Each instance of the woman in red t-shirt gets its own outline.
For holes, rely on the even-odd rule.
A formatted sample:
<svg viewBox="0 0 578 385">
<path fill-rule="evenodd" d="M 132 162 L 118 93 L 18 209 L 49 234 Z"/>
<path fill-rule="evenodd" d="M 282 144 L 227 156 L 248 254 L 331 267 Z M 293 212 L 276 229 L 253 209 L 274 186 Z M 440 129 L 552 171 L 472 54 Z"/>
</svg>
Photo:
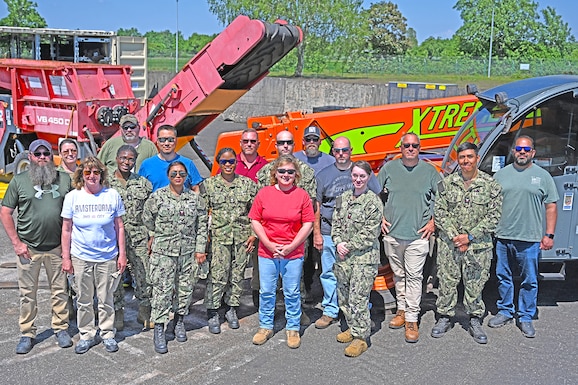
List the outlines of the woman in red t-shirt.
<svg viewBox="0 0 578 385">
<path fill-rule="evenodd" d="M 275 162 L 271 171 L 271 185 L 263 188 L 258 192 L 249 214 L 253 229 L 259 240 L 259 259 L 260 296 L 259 315 L 260 328 L 253 338 L 253 344 L 261 345 L 273 336 L 274 315 L 276 298 L 277 280 L 281 274 L 286 313 L 287 346 L 297 349 L 300 345 L 300 335 L 301 299 L 300 284 L 304 252 L 304 242 L 312 230 L 314 219 L 314 214 L 311 200 L 306 191 L 296 186 L 301 174 L 298 162 L 292 155 L 282 155 Z"/>
</svg>

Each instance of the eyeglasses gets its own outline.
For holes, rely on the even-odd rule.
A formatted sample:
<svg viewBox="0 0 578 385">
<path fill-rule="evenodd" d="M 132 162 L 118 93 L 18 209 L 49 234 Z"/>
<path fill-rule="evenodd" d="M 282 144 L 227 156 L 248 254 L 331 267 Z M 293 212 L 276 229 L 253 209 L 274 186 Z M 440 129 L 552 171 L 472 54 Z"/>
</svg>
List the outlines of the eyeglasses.
<svg viewBox="0 0 578 385">
<path fill-rule="evenodd" d="M 534 149 L 530 146 L 515 146 L 515 151 L 519 152 L 523 150 L 526 152 L 529 152 L 533 150 Z"/>
<path fill-rule="evenodd" d="M 304 140 L 304 141 L 308 143 L 315 142 L 316 142 L 320 139 L 316 137 L 305 137 Z"/>
<path fill-rule="evenodd" d="M 77 153 L 77 150 L 73 149 L 68 149 L 70 150 L 64 150 L 59 152 L 62 154 L 70 154 L 68 153 L 72 154 Z"/>
<path fill-rule="evenodd" d="M 409 148 L 410 146 L 414 148 L 415 149 L 419 148 L 420 144 L 416 143 L 402 143 L 402 146 L 405 148 Z"/>
<path fill-rule="evenodd" d="M 51 152 L 45 151 L 38 151 L 33 153 L 36 158 L 40 158 L 42 156 L 46 157 L 50 157 L 51 156 Z"/>
<path fill-rule="evenodd" d="M 122 129 L 126 131 L 127 130 L 133 130 L 137 129 L 137 126 L 135 125 L 124 125 L 123 124 Z"/>
<path fill-rule="evenodd" d="M 231 165 L 235 163 L 236 159 L 221 159 L 220 161 L 219 159 L 219 164 L 222 165 L 231 164 Z"/>
<path fill-rule="evenodd" d="M 276 141 L 276 143 L 278 146 L 289 145 L 293 145 L 294 143 L 294 141 L 292 140 L 278 140 L 280 141 Z"/>
<path fill-rule="evenodd" d="M 169 175 L 170 178 L 175 178 L 177 175 L 183 178 L 187 177 L 187 172 L 183 171 L 178 171 L 180 172 L 174 171 L 172 171 Z"/>
<path fill-rule="evenodd" d="M 135 158 L 129 158 L 122 156 L 124 157 L 120 157 L 117 159 L 121 162 L 123 162 L 134 163 L 136 161 Z"/>
<path fill-rule="evenodd" d="M 159 143 L 166 143 L 164 142 L 174 143 L 176 139 L 177 138 L 171 137 L 162 137 L 157 139 Z"/>
<path fill-rule="evenodd" d="M 255 139 L 243 139 L 241 140 L 243 144 L 247 144 L 251 143 L 252 144 L 256 144 L 257 142 L 257 140 Z"/>
<path fill-rule="evenodd" d="M 350 148 L 349 147 L 346 147 L 342 148 L 333 148 L 333 151 L 336 153 L 346 153 L 350 151 Z"/>
<path fill-rule="evenodd" d="M 89 175 L 93 174 L 98 176 L 101 175 L 101 171 L 99 170 L 83 170 L 83 175 L 86 176 L 91 176 Z"/>
<path fill-rule="evenodd" d="M 284 169 L 280 168 L 276 171 L 280 174 L 286 174 L 292 175 L 296 173 L 296 170 L 294 169 Z"/>
</svg>

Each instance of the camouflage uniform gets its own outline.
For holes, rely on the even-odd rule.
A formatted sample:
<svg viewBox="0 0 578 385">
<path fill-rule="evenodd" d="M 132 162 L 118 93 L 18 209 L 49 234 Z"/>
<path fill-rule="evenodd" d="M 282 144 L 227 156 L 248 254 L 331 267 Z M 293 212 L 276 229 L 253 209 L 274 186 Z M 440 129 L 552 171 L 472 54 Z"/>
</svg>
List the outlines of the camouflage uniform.
<svg viewBox="0 0 578 385">
<path fill-rule="evenodd" d="M 212 253 L 209 261 L 210 265 L 205 294 L 205 305 L 208 310 L 219 308 L 224 294 L 226 304 L 235 307 L 239 306 L 239 300 L 242 293 L 242 281 L 244 277 L 244 272 L 250 256 L 247 252 L 245 243 L 252 234 L 248 213 L 257 192 L 257 185 L 250 179 L 237 174 L 231 184 L 227 183 L 221 175 L 216 175 L 204 181 L 201 190 L 211 214 L 210 228 Z"/>
<path fill-rule="evenodd" d="M 145 202 L 152 192 L 152 185 L 146 178 L 142 177 L 132 172 L 124 185 L 112 172 L 109 178 L 110 186 L 120 194 L 125 206 L 126 213 L 123 217 L 123 221 L 125 229 L 126 249 L 127 258 L 129 263 L 128 267 L 136 285 L 135 292 L 135 296 L 139 301 L 139 305 L 144 306 L 150 306 L 151 288 L 147 282 L 148 258 L 148 231 L 142 221 L 142 214 Z M 124 288 L 121 282 L 117 287 L 114 293 L 114 303 L 115 311 L 124 308 Z"/>
<path fill-rule="evenodd" d="M 500 186 L 490 175 L 478 170 L 478 175 L 467 189 L 460 172 L 447 177 L 440 183 L 435 201 L 434 213 L 435 223 L 440 231 L 440 240 L 438 246 L 437 264 L 439 281 L 439 295 L 436 302 L 439 315 L 454 317 L 458 297 L 457 286 L 462 279 L 464 284 L 464 303 L 466 312 L 475 317 L 482 317 L 485 312 L 485 307 L 482 297 L 482 291 L 488 279 L 493 247 L 492 234 L 495 230 L 501 215 L 502 195 Z M 454 245 L 453 238 L 458 235 L 466 233 L 474 237 L 466 251 L 462 253 Z"/>
<path fill-rule="evenodd" d="M 153 234 L 152 252 L 149 262 L 149 282 L 152 286 L 151 310 L 151 321 L 157 324 L 163 324 L 168 322 L 172 301 L 175 294 L 175 313 L 182 315 L 187 315 L 193 289 L 197 279 L 199 267 L 194 258 L 194 253 L 205 253 L 207 238 L 207 211 L 204 199 L 192 191 L 187 189 L 178 197 L 171 192 L 169 185 L 154 192 L 145 204 L 142 219 L 144 224 Z"/>
<path fill-rule="evenodd" d="M 354 338 L 367 339 L 371 331 L 371 324 L 369 308 L 369 296 L 378 270 L 379 258 L 379 246 L 378 237 L 380 232 L 383 213 L 383 205 L 375 193 L 368 191 L 354 199 L 352 190 L 343 193 L 337 200 L 332 220 L 332 240 L 336 246 L 342 242 L 346 242 L 346 247 L 350 250 L 344 261 L 338 254 L 333 270 L 337 280 L 337 290 L 339 306 L 345 317 L 348 325 Z"/>
</svg>

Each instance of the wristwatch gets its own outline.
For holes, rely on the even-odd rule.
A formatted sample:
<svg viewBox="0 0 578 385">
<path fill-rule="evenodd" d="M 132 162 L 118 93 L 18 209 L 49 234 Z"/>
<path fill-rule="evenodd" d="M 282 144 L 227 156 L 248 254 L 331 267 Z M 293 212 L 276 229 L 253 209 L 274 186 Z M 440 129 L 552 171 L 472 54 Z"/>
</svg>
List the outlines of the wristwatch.
<svg viewBox="0 0 578 385">
<path fill-rule="evenodd" d="M 548 233 L 546 233 L 545 236 L 551 239 L 554 239 L 554 234 Z"/>
</svg>

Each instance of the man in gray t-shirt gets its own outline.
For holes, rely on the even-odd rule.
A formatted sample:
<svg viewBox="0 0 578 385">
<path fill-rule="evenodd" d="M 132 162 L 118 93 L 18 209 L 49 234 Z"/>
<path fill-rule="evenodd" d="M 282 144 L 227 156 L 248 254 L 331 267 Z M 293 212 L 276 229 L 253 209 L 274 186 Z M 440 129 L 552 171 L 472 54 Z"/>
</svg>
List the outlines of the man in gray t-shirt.
<svg viewBox="0 0 578 385">
<path fill-rule="evenodd" d="M 554 181 L 549 173 L 532 162 L 535 152 L 533 139 L 527 136 L 519 136 L 512 151 L 514 163 L 507 166 L 497 172 L 494 177 L 502 187 L 503 197 L 502 216 L 496 231 L 496 253 L 497 257 L 496 270 L 499 298 L 497 302 L 498 314 L 488 321 L 488 326 L 495 328 L 503 326 L 512 321 L 516 312 L 514 304 L 514 286 L 512 269 L 515 265 L 519 270 L 522 281 L 520 285 L 517 308 L 517 321 L 522 334 L 529 338 L 535 337 L 535 330 L 531 320 L 536 315 L 538 288 L 538 258 L 541 250 L 552 250 L 557 217 L 557 208 L 556 203 L 559 198 Z M 543 234 L 544 213 L 545 206 L 545 231 Z"/>
<path fill-rule="evenodd" d="M 433 206 L 438 184 L 442 177 L 433 166 L 419 159 L 420 141 L 418 136 L 412 133 L 408 133 L 401 137 L 401 158 L 385 163 L 378 175 L 378 180 L 387 192 L 387 199 L 384 209 L 384 219 L 382 227 L 384 248 L 394 275 L 397 305 L 397 315 L 389 322 L 389 327 L 393 329 L 405 327 L 405 340 L 411 344 L 419 340 L 418 321 L 421 297 L 423 269 L 429 250 L 429 238 L 434 233 Z"/>
</svg>

